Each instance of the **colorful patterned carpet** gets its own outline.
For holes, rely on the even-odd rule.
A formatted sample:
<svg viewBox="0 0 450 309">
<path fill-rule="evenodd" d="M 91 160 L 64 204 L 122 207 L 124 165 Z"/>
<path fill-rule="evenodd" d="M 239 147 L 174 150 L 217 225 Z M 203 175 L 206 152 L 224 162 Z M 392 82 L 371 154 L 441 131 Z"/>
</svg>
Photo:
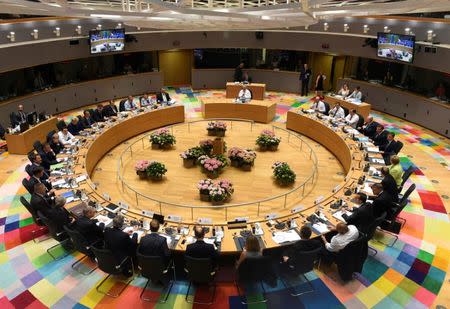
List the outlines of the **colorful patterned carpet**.
<svg viewBox="0 0 450 309">
<path fill-rule="evenodd" d="M 401 163 L 405 169 L 412 165 L 416 169 L 409 182 L 417 184 L 417 189 L 411 196 L 411 201 L 401 216 L 408 220 L 400 235 L 400 240 L 392 247 L 387 247 L 377 242 L 370 244 L 380 252 L 367 260 L 362 273 L 355 280 L 343 285 L 334 273 L 325 273 L 315 270 L 307 275 L 316 291 L 297 298 L 291 297 L 288 292 L 281 284 L 268 289 L 267 304 L 248 306 L 254 308 L 394 308 L 431 308 L 444 283 L 450 260 L 450 226 L 448 213 L 441 196 L 423 169 L 415 165 L 409 153 L 402 154 Z M 8 154 L 3 152 L 0 159 L 5 175 L 7 168 L 14 168 L 0 187 L 0 308 L 83 308 L 87 307 L 160 308 L 197 308 L 202 306 L 186 304 L 184 297 L 188 282 L 179 279 L 174 286 L 166 304 L 143 303 L 138 297 L 146 280 L 138 276 L 119 298 L 114 299 L 95 292 L 95 286 L 105 275 L 98 270 L 86 277 L 72 270 L 71 265 L 79 255 L 71 255 L 54 262 L 45 250 L 55 243 L 52 239 L 35 244 L 31 239 L 31 230 L 35 228 L 29 215 L 19 202 L 19 195 L 26 194 L 19 181 L 25 176 L 24 170 L 25 160 L 18 166 L 6 165 Z M 434 160 L 442 166 L 442 173 L 448 173 L 450 154 L 448 140 L 426 133 L 417 127 L 388 116 L 376 114 L 377 120 L 385 124 L 404 142 L 413 147 L 413 153 L 423 151 L 429 160 Z M 216 301 L 212 308 L 246 308 L 240 302 L 235 288 L 226 276 L 219 276 L 219 281 Z M 304 104 L 308 99 L 292 94 L 269 92 L 269 99 L 278 103 L 276 121 L 285 122 L 287 110 Z M 200 117 L 200 106 L 197 97 L 200 93 L 186 88 L 169 88 L 170 94 L 185 105 L 187 118 Z M 224 96 L 223 91 L 202 91 L 201 96 Z M 297 289 L 302 290 L 305 285 L 300 283 Z M 107 286 L 111 287 L 113 283 L 107 281 Z M 204 293 L 197 291 L 197 296 Z"/>
</svg>

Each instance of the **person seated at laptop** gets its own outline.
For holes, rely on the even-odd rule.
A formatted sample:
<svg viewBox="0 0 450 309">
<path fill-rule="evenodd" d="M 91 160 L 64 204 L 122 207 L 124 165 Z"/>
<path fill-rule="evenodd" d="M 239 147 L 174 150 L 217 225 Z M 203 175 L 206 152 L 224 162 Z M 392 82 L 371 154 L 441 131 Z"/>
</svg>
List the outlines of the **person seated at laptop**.
<svg viewBox="0 0 450 309">
<path fill-rule="evenodd" d="M 67 127 L 68 131 L 73 135 L 79 135 L 82 130 L 83 132 L 84 128 L 84 127 L 78 117 L 73 117 L 71 120 L 71 121 Z"/>
<path fill-rule="evenodd" d="M 88 110 L 86 110 L 82 113 L 84 114 L 80 121 L 84 129 L 91 128 L 95 121 Z"/>
<path fill-rule="evenodd" d="M 348 115 L 345 118 L 346 123 L 353 128 L 356 129 L 357 125 L 359 121 L 359 117 L 355 109 L 351 109 L 353 110 L 350 110 Z"/>
<path fill-rule="evenodd" d="M 239 268 L 239 265 L 247 258 L 262 256 L 262 250 L 257 237 L 253 235 L 249 235 L 246 239 L 244 248 L 243 249 L 237 262 L 236 263 L 236 268 Z"/>
<path fill-rule="evenodd" d="M 243 84 L 241 89 L 238 94 L 238 101 L 245 102 L 247 102 L 251 100 L 252 99 L 252 95 L 250 90 L 247 87 L 247 85 Z"/>
<path fill-rule="evenodd" d="M 360 232 L 366 233 L 369 225 L 373 222 L 375 218 L 373 212 L 372 204 L 367 202 L 367 195 L 361 192 L 355 194 L 352 200 L 356 207 L 354 207 L 351 215 L 343 214 L 342 217 L 346 222 L 347 224 L 356 226 Z"/>
<path fill-rule="evenodd" d="M 161 87 L 160 92 L 157 93 L 156 96 L 157 103 L 164 105 L 172 103 L 172 100 L 169 94 L 162 88 Z"/>
<path fill-rule="evenodd" d="M 202 226 L 196 225 L 194 228 L 194 234 L 196 239 L 197 239 L 195 243 L 189 244 L 186 248 L 185 255 L 195 258 L 210 258 L 215 266 L 218 254 L 214 245 L 213 244 L 209 244 L 204 241 L 205 231 Z"/>
<path fill-rule="evenodd" d="M 93 113 L 92 117 L 95 122 L 102 122 L 106 121 L 105 116 L 103 110 L 104 109 L 102 104 L 98 104 L 96 108 Z"/>
<path fill-rule="evenodd" d="M 326 263 L 330 263 L 334 261 L 337 253 L 343 249 L 350 243 L 355 240 L 359 237 L 359 232 L 356 226 L 352 225 L 348 225 L 340 221 L 336 226 L 334 231 L 338 233 L 332 237 L 329 242 L 324 235 L 321 235 L 321 238 L 325 246 L 322 252 L 321 257 L 321 261 Z"/>
<path fill-rule="evenodd" d="M 153 104 L 153 103 L 150 97 L 146 94 L 144 94 L 140 99 L 141 108 L 142 107 L 151 106 L 155 108 L 156 108 L 156 106 L 152 106 Z"/>
<path fill-rule="evenodd" d="M 44 173 L 44 168 L 41 166 L 36 166 L 32 167 L 32 175 L 29 180 L 30 186 L 34 187 L 35 184 L 39 183 L 43 183 L 47 189 L 47 192 L 49 195 L 54 194 L 54 190 L 52 187 L 51 183 L 45 178 Z"/>
<path fill-rule="evenodd" d="M 314 99 L 314 103 L 311 105 L 311 109 L 317 112 L 324 114 L 326 113 L 326 106 L 324 102 L 322 102 L 320 97 L 318 96 L 317 95 Z"/>
<path fill-rule="evenodd" d="M 46 211 L 51 208 L 54 202 L 52 198 L 51 197 L 47 195 L 47 189 L 43 183 L 36 183 L 33 188 L 33 192 L 31 196 L 30 204 L 31 206 L 36 212 L 39 211 L 45 214 Z"/>
<path fill-rule="evenodd" d="M 349 94 L 350 90 L 347 83 L 344 83 L 343 85 L 338 92 L 338 96 L 339 95 L 343 97 L 347 97 Z"/>
<path fill-rule="evenodd" d="M 43 146 L 42 151 L 40 154 L 40 155 L 42 159 L 42 166 L 43 166 L 45 170 L 50 170 L 51 165 L 58 164 L 58 162 L 56 156 L 51 147 L 49 143 L 44 143 Z"/>
<path fill-rule="evenodd" d="M 353 92 L 348 96 L 347 95 L 347 99 L 353 99 L 360 102 L 362 98 L 362 91 L 361 93 L 360 88 L 358 85 Z"/>
<path fill-rule="evenodd" d="M 82 215 L 72 224 L 72 228 L 80 233 L 86 239 L 89 244 L 95 243 L 104 239 L 103 232 L 105 226 L 104 223 L 100 223 L 95 219 L 96 211 L 94 207 L 90 206 L 86 206 L 82 211 Z"/>
<path fill-rule="evenodd" d="M 25 170 L 30 177 L 33 175 L 33 169 L 36 167 L 43 167 L 42 164 L 43 161 L 41 155 L 37 153 L 33 152 L 28 155 L 28 158 L 31 163 L 32 164 L 28 164 L 25 168 Z M 50 175 L 50 171 L 44 168 L 44 175 L 42 179 L 48 179 Z"/>
<path fill-rule="evenodd" d="M 127 100 L 124 103 L 124 107 L 125 111 L 131 111 L 137 109 L 137 107 L 135 103 L 134 102 L 134 97 L 132 96 L 128 96 Z"/>
<path fill-rule="evenodd" d="M 60 143 L 65 147 L 73 145 L 76 141 L 75 137 L 69 132 L 67 128 L 63 128 L 62 130 L 58 132 L 59 140 Z"/>
<path fill-rule="evenodd" d="M 45 216 L 57 226 L 58 230 L 59 231 L 63 231 L 65 225 L 69 226 L 74 220 L 74 219 L 70 214 L 64 207 L 66 203 L 66 199 L 62 196 L 58 196 L 54 198 L 54 203 L 53 207 L 47 208 L 45 208 L 43 212 Z"/>
<path fill-rule="evenodd" d="M 343 108 L 341 107 L 339 103 L 336 103 L 334 107 L 329 111 L 329 116 L 336 119 L 341 119 L 345 118 L 345 112 Z"/>
<path fill-rule="evenodd" d="M 108 105 L 105 106 L 102 111 L 105 118 L 113 117 L 117 116 L 118 110 L 118 109 L 113 100 L 110 100 Z"/>
<path fill-rule="evenodd" d="M 364 123 L 362 127 L 356 128 L 363 134 L 371 139 L 373 139 L 373 138 L 376 133 L 377 126 L 380 124 L 374 121 L 372 116 L 367 116 Z"/>
<path fill-rule="evenodd" d="M 159 221 L 154 218 L 150 223 L 150 229 L 151 233 L 146 235 L 141 238 L 139 247 L 138 248 L 138 252 L 143 255 L 148 256 L 160 256 L 167 263 L 171 254 L 167 244 L 166 238 L 158 234 L 160 226 Z"/>
<path fill-rule="evenodd" d="M 299 252 L 310 251 L 317 249 L 323 246 L 320 240 L 316 239 L 310 239 L 312 232 L 311 228 L 307 225 L 303 225 L 300 230 L 300 237 L 301 239 L 296 242 L 286 250 L 284 252 L 282 256 L 282 262 L 285 263 L 290 264 Z"/>
</svg>

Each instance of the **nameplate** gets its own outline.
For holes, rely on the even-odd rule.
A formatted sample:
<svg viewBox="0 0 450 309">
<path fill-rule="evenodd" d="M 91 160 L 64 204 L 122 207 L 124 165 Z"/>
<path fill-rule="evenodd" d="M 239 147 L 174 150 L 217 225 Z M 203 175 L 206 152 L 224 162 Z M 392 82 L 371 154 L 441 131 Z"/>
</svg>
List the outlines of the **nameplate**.
<svg viewBox="0 0 450 309">
<path fill-rule="evenodd" d="M 335 193 L 341 189 L 341 187 L 342 186 L 338 185 L 334 187 L 332 191 L 334 193 Z"/>
<path fill-rule="evenodd" d="M 318 196 L 320 197 L 316 198 L 315 203 L 316 205 L 320 203 L 324 200 L 324 197 L 322 196 Z"/>
<path fill-rule="evenodd" d="M 237 217 L 233 220 L 236 222 L 242 222 L 240 223 L 244 222 L 248 222 L 249 218 L 247 217 Z"/>
<path fill-rule="evenodd" d="M 210 218 L 198 218 L 197 222 L 201 224 L 212 224 L 212 219 Z"/>
<path fill-rule="evenodd" d="M 111 198 L 109 194 L 105 193 L 104 192 L 103 196 L 106 200 L 111 201 Z"/>
<path fill-rule="evenodd" d="M 177 215 L 168 215 L 167 218 L 168 220 L 176 222 L 180 222 L 182 221 L 182 217 Z"/>
<path fill-rule="evenodd" d="M 154 212 L 146 210 L 142 210 L 142 214 L 145 216 L 153 218 L 154 214 Z"/>
<path fill-rule="evenodd" d="M 278 217 L 278 214 L 272 213 L 267 215 L 266 215 L 265 219 L 267 220 L 271 220 L 274 219 Z"/>
<path fill-rule="evenodd" d="M 129 209 L 129 205 L 122 201 L 119 201 L 118 203 L 119 207 L 121 207 L 123 209 L 127 210 Z"/>
<path fill-rule="evenodd" d="M 304 207 L 303 205 L 300 205 L 296 207 L 291 210 L 291 213 L 296 213 L 301 211 L 305 208 Z"/>
</svg>

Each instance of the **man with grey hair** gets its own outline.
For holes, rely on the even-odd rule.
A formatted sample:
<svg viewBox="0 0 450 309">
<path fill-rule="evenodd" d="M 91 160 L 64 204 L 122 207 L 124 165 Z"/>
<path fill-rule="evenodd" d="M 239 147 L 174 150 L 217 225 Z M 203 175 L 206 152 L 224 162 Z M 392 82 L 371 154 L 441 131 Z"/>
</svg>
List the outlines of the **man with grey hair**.
<svg viewBox="0 0 450 309">
<path fill-rule="evenodd" d="M 117 263 L 121 263 L 124 259 L 128 257 L 132 259 L 136 256 L 137 240 L 137 234 L 132 232 L 131 233 L 127 233 L 122 230 L 124 226 L 124 217 L 121 215 L 117 215 L 113 220 L 113 228 L 106 228 L 104 232 L 105 244 L 107 248 L 111 250 L 116 259 Z M 131 268 L 131 262 L 124 273 L 127 277 L 132 275 Z"/>
<path fill-rule="evenodd" d="M 96 209 L 91 206 L 86 206 L 82 212 L 82 216 L 77 219 L 72 226 L 72 228 L 80 233 L 87 241 L 90 244 L 103 240 L 104 223 L 98 223 L 98 220 L 93 218 L 96 214 Z"/>
<path fill-rule="evenodd" d="M 44 211 L 44 215 L 51 221 L 55 224 L 57 225 L 59 231 L 64 231 L 63 227 L 72 223 L 73 219 L 70 214 L 64 207 L 66 200 L 63 196 L 60 195 L 55 197 L 54 206 L 46 211 Z"/>
</svg>

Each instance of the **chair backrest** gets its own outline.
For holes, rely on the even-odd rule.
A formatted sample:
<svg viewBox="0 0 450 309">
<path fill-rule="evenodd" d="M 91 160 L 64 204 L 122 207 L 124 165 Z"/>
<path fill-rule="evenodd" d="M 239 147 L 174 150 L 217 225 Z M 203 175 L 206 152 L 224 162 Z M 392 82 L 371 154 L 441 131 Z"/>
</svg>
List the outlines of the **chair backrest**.
<svg viewBox="0 0 450 309">
<path fill-rule="evenodd" d="M 34 190 L 31 185 L 28 179 L 24 178 L 22 180 L 22 184 L 30 194 L 33 194 Z"/>
<path fill-rule="evenodd" d="M 385 219 L 387 215 L 387 214 L 385 211 L 382 215 L 377 218 L 367 227 L 366 231 L 367 235 L 366 233 L 367 240 L 371 240 L 373 237 L 378 226 L 382 225 L 381 224 Z"/>
<path fill-rule="evenodd" d="M 90 245 L 84 236 L 76 230 L 74 230 L 67 226 L 63 226 L 65 231 L 69 236 L 76 250 L 86 255 L 91 255 Z"/>
<path fill-rule="evenodd" d="M 125 104 L 126 100 L 122 100 L 121 102 L 120 100 L 119 107 L 119 112 L 121 112 L 125 111 Z"/>
<path fill-rule="evenodd" d="M 121 268 L 119 267 L 120 263 L 118 263 L 111 250 L 104 248 L 100 248 L 96 246 L 92 246 L 91 249 L 93 252 L 96 258 L 98 263 L 98 267 L 104 272 L 110 274 L 118 274 L 121 272 Z"/>
<path fill-rule="evenodd" d="M 239 265 L 237 272 L 238 278 L 237 278 L 240 283 L 245 283 L 249 284 L 261 281 L 267 282 L 272 279 L 274 274 L 271 261 L 269 257 L 263 256 L 258 256 L 256 257 L 248 257 L 243 260 Z"/>
<path fill-rule="evenodd" d="M 38 225 L 42 225 L 41 221 L 38 216 L 36 211 L 33 208 L 30 203 L 26 200 L 24 196 L 20 196 L 20 201 L 22 204 L 28 211 L 32 216 L 34 222 Z"/>
<path fill-rule="evenodd" d="M 344 111 L 346 117 L 348 115 L 349 113 L 349 112 L 348 108 L 347 108 L 343 106 L 341 106 Z"/>
<path fill-rule="evenodd" d="M 360 114 L 357 113 L 358 117 L 359 117 L 357 125 L 357 128 L 362 127 L 364 124 L 364 117 Z"/>
<path fill-rule="evenodd" d="M 62 239 L 60 234 L 61 232 L 58 228 L 56 224 L 55 224 L 42 213 L 43 212 L 37 211 L 37 214 L 40 219 L 48 229 L 50 234 L 54 239 L 59 241 Z"/>
<path fill-rule="evenodd" d="M 338 268 L 338 272 L 342 280 L 345 281 L 351 280 L 353 272 L 361 272 L 364 262 L 367 257 L 367 242 L 366 235 L 360 234 L 358 238 L 350 243 L 343 249 L 338 252 L 336 261 Z"/>
<path fill-rule="evenodd" d="M 320 253 L 322 249 L 321 247 L 317 248 L 317 249 L 309 251 L 299 251 L 295 252 L 294 256 L 291 262 L 291 265 L 295 267 L 291 270 L 296 274 L 303 274 L 312 271 L 314 266 L 314 262 L 318 259 L 319 253 Z"/>
<path fill-rule="evenodd" d="M 401 141 L 397 141 L 395 150 L 395 154 L 398 154 L 403 147 L 404 145 Z"/>
<path fill-rule="evenodd" d="M 165 269 L 165 261 L 163 257 L 159 256 L 151 256 L 143 255 L 137 252 L 137 256 L 138 264 L 141 270 L 141 275 L 155 283 L 159 281 L 163 278 Z"/>
<path fill-rule="evenodd" d="M 399 204 L 401 204 L 406 201 L 407 201 L 407 200 L 412 192 L 416 189 L 416 185 L 413 183 L 406 191 L 403 196 L 399 202 Z"/>
<path fill-rule="evenodd" d="M 61 120 L 57 122 L 56 126 L 59 131 L 63 130 L 66 126 L 67 128 L 67 125 L 64 120 Z"/>
<path fill-rule="evenodd" d="M 50 130 L 52 131 L 48 132 L 46 139 L 46 140 L 48 143 L 52 141 L 52 139 L 53 135 L 57 132 L 54 130 Z"/>
<path fill-rule="evenodd" d="M 35 152 L 41 153 L 43 148 L 43 147 L 42 143 L 38 140 L 36 140 L 33 144 L 33 148 L 37 151 Z"/>
<path fill-rule="evenodd" d="M 212 273 L 214 272 L 212 259 L 208 258 L 194 258 L 189 256 L 185 256 L 185 269 L 187 272 L 187 276 L 190 281 L 198 283 L 211 283 L 214 277 Z"/>
<path fill-rule="evenodd" d="M 407 181 L 414 171 L 414 167 L 412 166 L 411 166 L 403 173 L 402 178 L 402 182 L 400 187 L 402 188 L 404 185 L 406 181 Z"/>
</svg>

